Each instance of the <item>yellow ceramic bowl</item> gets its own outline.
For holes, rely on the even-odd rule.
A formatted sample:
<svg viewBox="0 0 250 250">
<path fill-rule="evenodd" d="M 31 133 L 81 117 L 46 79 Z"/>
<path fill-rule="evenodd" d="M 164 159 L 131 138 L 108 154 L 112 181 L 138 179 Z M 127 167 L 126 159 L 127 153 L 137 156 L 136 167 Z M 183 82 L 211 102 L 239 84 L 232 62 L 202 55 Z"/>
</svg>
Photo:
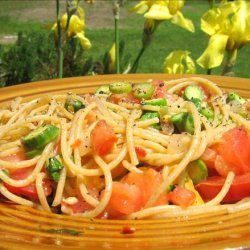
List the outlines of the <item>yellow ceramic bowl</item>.
<svg viewBox="0 0 250 250">
<path fill-rule="evenodd" d="M 171 218 L 159 220 L 132 220 L 128 221 L 116 220 L 93 220 L 62 215 L 52 214 L 21 206 L 6 204 L 0 204 L 0 249 L 55 249 L 59 248 L 68 249 L 111 249 L 115 250 L 126 249 L 136 249 L 140 250 L 153 249 L 173 249 L 177 248 L 196 249 L 213 249 L 236 248 L 244 249 L 250 248 L 250 210 L 229 214 L 223 212 L 185 217 Z M 135 75 L 112 75 L 71 78 L 59 80 L 44 81 L 14 86 L 0 89 L 0 105 L 3 106 L 10 100 L 17 96 L 23 96 L 28 99 L 45 94 L 73 92 L 78 94 L 90 92 L 98 86 L 118 80 L 126 80 L 135 82 L 139 82 L 151 79 L 165 80 L 184 77 L 189 77 L 182 75 L 150 74 L 139 74 Z M 214 76 L 200 76 L 212 80 L 224 89 L 231 90 L 235 90 L 243 96 L 250 98 L 250 80 L 246 79 Z M 123 234 L 124 228 L 129 226 L 135 231 L 130 234 Z"/>
</svg>

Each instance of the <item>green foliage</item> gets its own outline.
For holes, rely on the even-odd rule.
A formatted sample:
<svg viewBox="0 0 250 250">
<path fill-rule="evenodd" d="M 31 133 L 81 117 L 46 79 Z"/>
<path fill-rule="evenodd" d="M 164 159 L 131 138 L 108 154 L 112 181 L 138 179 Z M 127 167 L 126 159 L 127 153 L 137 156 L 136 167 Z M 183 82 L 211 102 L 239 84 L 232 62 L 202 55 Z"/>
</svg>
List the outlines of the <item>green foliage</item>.
<svg viewBox="0 0 250 250">
<path fill-rule="evenodd" d="M 56 78 L 58 74 L 57 59 L 58 55 L 54 45 L 54 39 L 53 34 L 47 31 L 31 32 L 23 33 L 19 33 L 16 43 L 6 50 L 0 49 L 0 86 L 8 86 L 16 84 L 41 80 Z M 72 38 L 65 48 L 64 68 L 65 77 L 70 76 L 86 75 L 91 68 L 92 63 L 92 59 L 86 59 L 80 46 L 79 42 Z"/>
<path fill-rule="evenodd" d="M 109 66 L 112 62 L 112 58 L 111 60 L 109 53 L 111 51 L 107 50 L 103 56 L 103 58 L 98 58 L 93 64 L 92 70 L 94 74 L 114 74 L 115 72 L 115 67 L 112 69 L 111 70 Z M 120 63 L 120 67 L 121 73 L 126 72 L 128 71 L 130 67 L 131 53 L 127 52 L 129 51 L 125 49 L 125 46 L 126 44 L 124 40 L 121 40 L 119 44 Z"/>
<path fill-rule="evenodd" d="M 15 44 L 2 54 L 2 62 L 0 70 L 3 75 L 0 82 L 4 82 L 7 86 L 16 84 L 20 83 L 29 82 L 41 79 L 47 79 L 52 78 L 54 74 L 53 69 L 49 66 L 53 66 L 53 58 L 55 58 L 55 53 L 52 46 L 50 46 L 52 40 L 48 32 L 30 32 L 25 34 L 23 33 L 18 33 L 18 38 Z M 51 40 L 50 42 L 47 41 Z"/>
<path fill-rule="evenodd" d="M 78 39 L 71 38 L 64 48 L 64 67 L 63 71 L 64 73 L 64 77 L 69 77 L 86 75 L 87 74 L 92 70 L 92 66 L 93 62 L 92 57 L 88 57 L 88 59 L 85 55 L 85 51 L 82 48 Z"/>
<path fill-rule="evenodd" d="M 0 87 L 4 87 L 5 86 L 5 82 L 1 80 L 4 76 L 5 78 L 5 73 L 3 72 L 1 72 L 1 68 L 3 63 L 2 64 L 2 59 L 1 59 L 4 52 L 4 48 L 1 44 L 0 47 Z"/>
<path fill-rule="evenodd" d="M 35 30 L 37 31 L 41 30 L 41 23 L 40 23 L 36 21 L 32 21 L 32 22 L 27 20 L 23 21 L 20 21 L 17 17 L 5 16 L 1 16 L 0 14 L 0 34 L 16 34 L 21 31 L 23 32 L 27 32 L 30 30 Z"/>
</svg>

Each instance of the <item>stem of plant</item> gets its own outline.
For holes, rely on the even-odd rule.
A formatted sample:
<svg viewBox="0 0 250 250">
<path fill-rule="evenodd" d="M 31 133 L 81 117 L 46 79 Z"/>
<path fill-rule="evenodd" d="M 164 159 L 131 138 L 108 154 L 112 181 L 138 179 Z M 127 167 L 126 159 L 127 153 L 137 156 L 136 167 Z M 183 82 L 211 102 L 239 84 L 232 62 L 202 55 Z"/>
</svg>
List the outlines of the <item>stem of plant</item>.
<svg viewBox="0 0 250 250">
<path fill-rule="evenodd" d="M 120 72 L 120 63 L 119 46 L 119 28 L 118 26 L 119 22 L 120 8 L 120 4 L 118 0 L 114 0 L 113 8 L 114 20 L 115 38 L 115 55 L 116 73 L 119 74 Z"/>
<path fill-rule="evenodd" d="M 130 73 L 135 73 L 137 70 L 139 63 L 141 57 L 145 51 L 146 48 L 143 46 L 137 56 L 131 68 Z"/>
<path fill-rule="evenodd" d="M 215 4 L 215 0 L 210 0 L 210 9 L 214 9 Z"/>
<path fill-rule="evenodd" d="M 233 66 L 234 67 L 237 55 L 237 50 L 232 50 L 234 51 L 228 51 L 227 53 L 227 57 L 222 73 L 222 75 L 232 75 L 234 74 L 233 70 Z"/>
<path fill-rule="evenodd" d="M 211 75 L 212 71 L 211 67 L 210 69 L 207 69 L 207 75 Z"/>
<path fill-rule="evenodd" d="M 62 78 L 63 76 L 63 60 L 64 54 L 63 56 L 62 41 L 62 35 L 60 21 L 60 0 L 56 0 L 57 19 L 57 24 L 58 40 L 57 48 L 58 50 L 58 78 Z"/>
<path fill-rule="evenodd" d="M 116 66 L 116 73 L 119 74 L 120 72 L 120 62 L 119 47 L 119 30 L 118 26 L 119 22 L 119 17 L 115 16 L 114 18 L 115 30 L 115 50 Z"/>
<path fill-rule="evenodd" d="M 153 35 L 156 30 L 156 29 L 160 23 L 160 21 L 154 20 L 150 21 L 146 20 L 144 23 L 144 27 L 142 37 L 142 45 L 141 49 L 138 54 L 129 72 L 132 73 L 136 73 L 137 69 L 139 65 L 140 60 L 147 47 L 150 45 L 153 37 Z"/>
</svg>

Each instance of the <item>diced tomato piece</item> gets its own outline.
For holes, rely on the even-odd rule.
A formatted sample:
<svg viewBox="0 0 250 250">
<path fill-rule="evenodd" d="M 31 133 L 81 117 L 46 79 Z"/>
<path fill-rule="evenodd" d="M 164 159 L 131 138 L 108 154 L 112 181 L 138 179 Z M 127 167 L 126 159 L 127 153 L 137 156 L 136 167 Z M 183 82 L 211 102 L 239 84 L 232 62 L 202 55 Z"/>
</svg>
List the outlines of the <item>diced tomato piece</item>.
<svg viewBox="0 0 250 250">
<path fill-rule="evenodd" d="M 74 203 L 70 203 L 70 205 L 67 201 L 67 199 L 62 201 L 62 205 L 71 209 L 73 213 L 83 213 L 91 210 L 95 207 L 92 206 L 84 200 L 79 189 L 75 189 L 74 191 L 76 192 L 76 202 Z M 99 193 L 97 189 L 98 188 L 92 187 L 88 187 L 88 192 L 90 195 L 98 200 L 99 200 Z"/>
<path fill-rule="evenodd" d="M 21 180 L 26 178 L 32 173 L 33 169 L 33 167 L 25 167 L 27 168 L 22 168 L 15 170 L 10 173 L 10 176 L 15 180 Z"/>
<path fill-rule="evenodd" d="M 113 183 L 112 194 L 109 202 L 106 208 L 106 212 L 108 213 L 109 218 L 118 218 L 124 215 L 127 215 L 132 213 L 141 209 L 143 205 L 143 197 L 142 197 L 140 189 L 135 185 L 130 185 L 126 183 L 114 182 Z"/>
<path fill-rule="evenodd" d="M 89 111 L 86 117 L 87 123 L 90 124 L 91 124 L 97 121 L 97 117 L 95 112 L 94 111 L 90 111 L 90 113 Z"/>
<path fill-rule="evenodd" d="M 152 99 L 163 98 L 164 98 L 170 101 L 174 101 L 176 100 L 176 96 L 173 94 L 168 92 L 167 89 L 167 85 L 164 81 L 158 80 L 159 81 L 154 81 L 153 84 L 155 85 L 155 89 L 154 93 L 152 97 Z"/>
<path fill-rule="evenodd" d="M 215 169 L 220 176 L 227 176 L 227 175 L 230 170 L 230 166 L 228 166 L 228 165 L 222 156 L 218 155 L 217 155 L 214 163 Z"/>
<path fill-rule="evenodd" d="M 38 196 L 36 188 L 35 183 L 32 183 L 26 186 L 22 187 L 15 187 L 5 183 L 5 187 L 11 192 L 17 195 L 20 195 L 29 198 L 34 199 L 38 199 Z M 11 178 L 12 178 L 15 180 L 21 180 L 26 178 L 32 173 L 33 169 L 33 167 L 28 167 L 26 168 L 18 169 L 10 173 Z M 43 185 L 44 191 L 46 196 L 50 195 L 52 191 L 52 184 L 50 180 L 46 179 L 43 180 Z"/>
<path fill-rule="evenodd" d="M 11 192 L 17 195 L 19 195 L 32 199 L 38 199 L 38 196 L 36 188 L 35 183 L 32 183 L 26 186 L 22 187 L 15 187 L 10 185 L 6 183 L 4 183 L 5 187 Z M 26 178 L 32 173 L 33 169 L 33 167 L 25 167 L 27 168 L 23 168 L 12 171 L 10 171 L 10 177 L 14 179 L 15 180 L 21 180 Z M 19 162 L 25 160 L 27 160 L 27 157 L 24 151 L 25 150 L 20 150 L 20 151 L 14 154 L 1 158 L 3 160 L 11 162 Z M 52 184 L 50 180 L 46 179 L 43 180 L 43 185 L 44 191 L 46 196 L 50 195 L 52 191 Z"/>
<path fill-rule="evenodd" d="M 56 154 L 61 154 L 61 140 L 59 140 L 55 145 L 55 146 L 54 150 Z"/>
<path fill-rule="evenodd" d="M 204 152 L 202 156 L 201 155 L 201 159 L 205 162 L 207 167 L 210 168 L 214 169 L 215 161 L 217 155 L 216 151 L 210 148 L 207 148 Z"/>
<path fill-rule="evenodd" d="M 140 190 L 143 198 L 143 206 L 144 206 L 157 189 L 163 181 L 161 173 L 158 172 L 152 169 L 148 169 L 142 173 L 139 173 L 131 172 L 124 177 L 121 181 L 122 183 L 126 183 L 128 184 L 137 186 Z M 167 204 L 168 200 L 167 193 L 162 193 L 154 205 L 160 205 Z"/>
<path fill-rule="evenodd" d="M 93 94 L 85 94 L 84 96 L 85 100 L 89 103 L 93 103 L 95 99 L 95 95 Z"/>
<path fill-rule="evenodd" d="M 118 166 L 111 170 L 112 177 L 113 179 L 117 178 L 121 177 L 120 178 L 126 174 L 128 172 L 126 168 L 124 168 L 122 164 L 119 164 Z"/>
<path fill-rule="evenodd" d="M 100 156 L 103 156 L 109 153 L 112 149 L 114 145 L 117 140 L 117 138 L 111 126 L 107 124 L 105 120 L 100 120 L 96 125 L 91 134 L 91 143 L 93 150 L 94 153 Z"/>
<path fill-rule="evenodd" d="M 184 208 L 188 207 L 188 206 L 192 205 L 192 204 L 195 200 L 195 194 L 191 191 L 185 188 L 178 186 L 176 186 L 173 191 L 170 192 L 168 196 L 169 199 L 173 204 L 178 205 Z"/>
<path fill-rule="evenodd" d="M 135 149 L 136 153 L 139 158 L 142 158 L 146 156 L 147 152 L 145 151 L 146 150 L 140 147 L 136 146 Z"/>
<path fill-rule="evenodd" d="M 81 199 L 77 199 L 77 202 L 73 203 L 74 204 L 69 204 L 63 201 L 60 203 L 66 207 L 70 208 L 74 214 L 79 213 L 83 213 L 87 211 L 89 211 L 94 208 L 91 205 L 85 201 Z"/>
<path fill-rule="evenodd" d="M 239 176 L 235 176 L 235 177 L 231 186 L 227 194 L 223 200 L 223 202 L 227 203 L 236 202 L 246 197 L 250 197 L 250 173 L 246 173 L 246 174 Z M 207 201 L 213 199 L 219 192 L 222 188 L 225 182 L 226 178 L 219 176 L 215 176 L 211 177 L 208 177 L 207 180 L 203 181 L 196 185 L 196 189 L 200 194 L 203 199 L 203 200 Z"/>
<path fill-rule="evenodd" d="M 155 89 L 154 94 L 152 98 L 154 99 L 159 98 L 165 98 L 166 88 L 166 84 L 162 81 L 154 81 L 153 84 L 155 85 Z"/>
<path fill-rule="evenodd" d="M 204 86 L 199 86 L 202 88 L 204 95 L 204 101 L 207 102 L 209 101 L 211 97 L 211 93 L 209 89 L 208 88 Z"/>
<path fill-rule="evenodd" d="M 73 149 L 79 148 L 82 142 L 80 139 L 76 139 L 71 146 L 72 146 Z"/>
<path fill-rule="evenodd" d="M 204 160 L 210 167 L 214 167 L 221 176 L 226 176 L 229 171 L 233 171 L 237 175 L 241 175 L 250 172 L 250 137 L 247 131 L 242 127 L 239 127 L 232 129 L 223 134 L 222 138 L 220 142 L 212 146 L 211 148 L 217 155 L 213 155 L 209 161 Z"/>
<path fill-rule="evenodd" d="M 14 154 L 8 156 L 2 157 L 1 156 L 1 160 L 12 162 L 17 162 L 25 160 L 27 160 L 27 157 L 24 151 L 25 150 L 21 150 L 19 151 Z"/>
<path fill-rule="evenodd" d="M 129 226 L 130 225 L 127 225 L 123 226 L 123 227 L 121 231 L 122 234 L 131 234 L 135 233 L 135 229 L 136 231 L 135 227 Z"/>
<path fill-rule="evenodd" d="M 127 93 L 129 94 L 113 94 L 108 97 L 108 101 L 116 104 L 119 104 L 120 102 L 131 103 L 139 104 L 141 102 L 140 99 L 136 98 L 132 93 Z"/>
<path fill-rule="evenodd" d="M 113 182 L 113 186 L 112 193 L 109 203 L 105 211 L 108 213 L 108 218 L 119 218 L 122 216 L 127 215 L 140 210 L 146 204 L 149 199 L 157 189 L 162 182 L 162 178 L 161 174 L 156 171 L 152 169 L 149 169 L 142 173 L 133 173 L 131 172 L 124 177 L 122 179 L 120 182 Z M 167 194 L 165 191 L 158 199 L 154 205 L 159 205 L 168 204 L 168 199 Z"/>
</svg>

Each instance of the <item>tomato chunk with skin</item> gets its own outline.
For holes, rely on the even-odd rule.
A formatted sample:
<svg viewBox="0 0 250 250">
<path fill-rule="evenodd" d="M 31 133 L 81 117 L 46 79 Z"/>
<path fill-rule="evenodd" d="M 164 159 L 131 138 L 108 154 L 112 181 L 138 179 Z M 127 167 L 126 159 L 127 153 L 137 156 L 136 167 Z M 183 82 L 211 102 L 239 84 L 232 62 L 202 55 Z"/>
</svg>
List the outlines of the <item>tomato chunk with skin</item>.
<svg viewBox="0 0 250 250">
<path fill-rule="evenodd" d="M 231 186 L 226 196 L 224 197 L 223 202 L 226 203 L 236 202 L 239 201 L 244 198 L 249 197 L 250 197 L 250 173 L 246 173 L 246 174 L 239 176 L 235 176 L 235 177 Z M 214 177 L 209 177 L 204 181 L 196 185 L 196 189 L 200 194 L 202 198 L 206 201 L 208 201 L 212 199 L 219 193 L 223 186 L 226 178 L 219 176 L 212 176 Z"/>
<path fill-rule="evenodd" d="M 24 187 L 15 187 L 10 185 L 6 183 L 4 184 L 7 189 L 11 192 L 17 195 L 20 195 L 29 198 L 37 200 L 38 198 L 38 194 L 37 192 L 35 183 L 34 182 Z M 26 167 L 28 168 L 24 168 L 16 170 L 10 173 L 11 178 L 12 178 L 15 180 L 22 180 L 26 178 L 32 173 L 33 169 L 33 167 Z M 46 179 L 43 180 L 43 185 L 44 191 L 46 196 L 50 195 L 52 191 L 52 184 L 50 180 Z"/>
<path fill-rule="evenodd" d="M 108 214 L 108 218 L 119 218 L 125 215 L 128 215 L 134 212 L 138 211 L 143 208 L 162 182 L 162 177 L 160 173 L 152 169 L 148 169 L 141 173 L 137 173 L 131 172 L 122 178 L 120 182 L 113 182 L 112 194 L 109 202 L 105 210 Z M 165 191 L 158 199 L 154 205 L 154 206 L 159 205 L 168 204 L 168 199 L 167 194 Z"/>
<path fill-rule="evenodd" d="M 136 98 L 132 93 L 126 93 L 124 94 L 112 94 L 108 97 L 108 101 L 116 104 L 119 104 L 120 102 L 131 103 L 139 104 L 141 102 L 140 99 Z"/>
<path fill-rule="evenodd" d="M 161 173 L 158 172 L 152 169 L 148 169 L 143 172 L 144 173 L 139 173 L 131 172 L 124 177 L 121 181 L 122 183 L 126 183 L 128 184 L 137 186 L 141 191 L 142 196 L 143 200 L 143 206 L 145 205 L 150 198 L 158 188 L 162 182 L 163 181 Z M 161 205 L 168 204 L 168 199 L 166 191 L 165 193 L 162 193 L 154 205 Z"/>
<path fill-rule="evenodd" d="M 73 214 L 82 213 L 92 210 L 94 207 L 84 200 L 79 189 L 74 189 L 74 193 L 77 195 L 74 197 L 69 197 L 65 199 L 63 199 L 61 203 L 62 205 L 63 206 L 69 209 L 70 209 Z M 94 187 L 89 187 L 88 189 L 88 193 L 93 197 L 98 200 L 100 199 L 99 195 L 99 191 Z"/>
<path fill-rule="evenodd" d="M 242 127 L 239 127 L 232 129 L 223 134 L 221 141 L 211 147 L 211 148 L 207 149 L 202 157 L 209 168 L 215 168 L 219 175 L 223 176 L 227 176 L 228 172 L 233 171 L 237 175 L 242 175 L 246 173 L 250 172 L 250 136 L 248 132 Z"/>
<path fill-rule="evenodd" d="M 154 98 L 165 98 L 166 90 L 166 84 L 162 81 L 154 81 L 153 83 L 155 87 L 155 91 L 153 97 Z"/>
<path fill-rule="evenodd" d="M 113 185 L 111 197 L 109 202 L 105 210 L 108 214 L 109 219 L 110 218 L 118 218 L 122 216 L 127 215 L 140 210 L 142 208 L 143 204 L 143 197 L 142 197 L 140 189 L 135 185 L 130 185 L 126 183 L 114 182 L 113 181 Z"/>
<path fill-rule="evenodd" d="M 112 149 L 114 145 L 117 140 L 117 138 L 111 126 L 107 124 L 105 120 L 102 120 L 98 122 L 94 128 L 91 134 L 91 143 L 94 153 L 100 156 L 104 156 L 109 153 Z"/>
<path fill-rule="evenodd" d="M 37 200 L 38 196 L 35 184 L 34 182 L 24 187 L 15 187 L 5 183 L 4 184 L 7 189 L 14 194 Z M 9 174 L 12 179 L 16 180 L 21 180 L 26 178 L 32 173 L 33 169 L 33 167 L 25 167 L 27 168 L 23 168 L 12 171 L 11 170 Z M 3 160 L 15 163 L 20 161 L 27 160 L 27 157 L 24 151 L 25 150 L 21 150 L 16 153 L 5 157 L 0 158 Z M 46 196 L 50 195 L 52 191 L 52 184 L 50 180 L 46 179 L 43 180 L 43 185 L 44 191 Z"/>
<path fill-rule="evenodd" d="M 178 97 L 177 96 L 177 95 L 170 93 L 167 91 L 167 83 L 163 82 L 165 81 L 157 80 L 159 81 L 154 81 L 153 83 L 155 87 L 155 89 L 154 93 L 152 97 L 152 99 L 164 98 L 171 102 L 176 101 Z"/>
<path fill-rule="evenodd" d="M 168 196 L 169 199 L 173 204 L 178 205 L 184 208 L 188 207 L 188 206 L 192 205 L 192 204 L 195 200 L 195 194 L 191 191 L 185 188 L 178 186 L 176 186 L 173 191 L 170 192 Z"/>
<path fill-rule="evenodd" d="M 4 157 L 1 157 L 1 160 L 12 162 L 14 163 L 15 162 L 19 162 L 25 160 L 27 160 L 27 158 L 25 154 L 24 150 L 21 150 L 19 151 L 14 154 L 9 155 Z"/>
<path fill-rule="evenodd" d="M 60 203 L 64 206 L 70 209 L 71 209 L 74 214 L 81 213 L 83 213 L 92 209 L 93 209 L 93 207 L 83 200 L 78 198 L 78 199 L 75 200 L 77 201 L 71 204 L 69 204 L 63 200 L 63 201 Z"/>
<path fill-rule="evenodd" d="M 135 149 L 136 153 L 138 157 L 138 158 L 142 158 L 146 156 L 147 154 L 146 150 L 141 147 L 136 146 Z"/>
</svg>

